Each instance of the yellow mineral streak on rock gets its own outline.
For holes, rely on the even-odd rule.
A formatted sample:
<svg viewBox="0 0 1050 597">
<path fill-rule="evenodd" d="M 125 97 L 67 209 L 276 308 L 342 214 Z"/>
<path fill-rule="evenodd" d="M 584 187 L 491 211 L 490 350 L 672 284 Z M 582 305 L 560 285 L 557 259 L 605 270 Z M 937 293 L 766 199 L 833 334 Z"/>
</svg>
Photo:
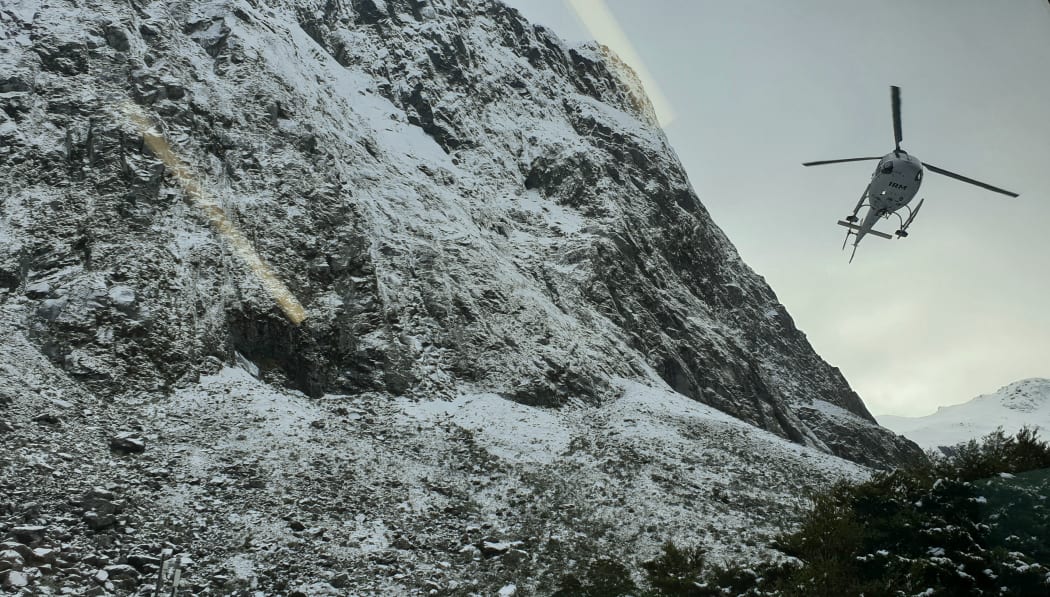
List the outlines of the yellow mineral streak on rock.
<svg viewBox="0 0 1050 597">
<path fill-rule="evenodd" d="M 286 316 L 293 324 L 298 325 L 307 317 L 306 311 L 293 294 L 262 259 L 247 238 L 230 220 L 220 205 L 205 194 L 199 181 L 190 168 L 175 152 L 163 135 L 158 132 L 150 118 L 136 105 L 129 102 L 122 107 L 125 114 L 142 135 L 145 144 L 175 176 L 187 197 L 200 209 L 218 233 L 228 242 L 234 253 L 238 255 L 257 276 Z"/>
</svg>

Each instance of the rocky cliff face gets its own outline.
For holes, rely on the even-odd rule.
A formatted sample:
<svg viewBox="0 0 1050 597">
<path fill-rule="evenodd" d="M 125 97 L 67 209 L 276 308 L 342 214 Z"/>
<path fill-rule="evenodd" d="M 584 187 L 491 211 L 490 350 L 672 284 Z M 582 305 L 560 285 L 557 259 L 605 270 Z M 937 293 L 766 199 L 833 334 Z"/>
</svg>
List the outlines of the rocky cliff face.
<svg viewBox="0 0 1050 597">
<path fill-rule="evenodd" d="M 659 376 L 677 391 L 795 441 L 868 463 L 894 463 L 909 454 L 908 447 L 873 429 L 866 442 L 844 441 L 816 400 L 855 414 L 860 430 L 873 420 L 839 373 L 815 354 L 767 285 L 744 265 L 697 199 L 630 71 L 596 47 L 571 49 L 500 4 L 360 1 L 268 5 L 223 2 L 141 7 L 100 4 L 80 11 L 21 4 L 8 11 L 3 130 L 5 169 L 3 278 L 10 294 L 35 301 L 29 325 L 40 349 L 97 390 L 112 392 L 131 386 L 162 389 L 196 373 L 203 356 L 229 359 L 235 350 L 309 395 L 378 389 L 399 393 L 453 393 L 457 382 L 473 382 L 524 403 L 557 406 L 575 399 L 597 404 L 612 397 L 609 378 Z M 206 213 L 146 143 L 128 117 L 127 101 L 145 111 L 203 189 L 245 235 L 307 311 L 302 326 L 288 320 L 224 236 L 205 226 Z"/>
<path fill-rule="evenodd" d="M 599 46 L 569 47 L 500 3 L 481 0 L 386 0 L 41 3 L 16 0 L 0 6 L 0 210 L 0 277 L 9 400 L 24 415 L 55 398 L 43 390 L 60 386 L 97 416 L 161 416 L 143 404 L 169 404 L 189 388 L 209 396 L 204 379 L 225 363 L 239 363 L 288 400 L 361 400 L 402 405 L 403 416 L 419 418 L 410 405 L 492 395 L 556 426 L 584 412 L 603 413 L 624 403 L 633 382 L 665 388 L 753 425 L 762 442 L 788 441 L 868 465 L 887 466 L 922 457 L 916 446 L 880 428 L 840 374 L 817 356 L 769 287 L 745 265 L 700 203 L 631 71 Z M 571 433 L 595 434 L 581 419 Z M 37 380 L 29 391 L 16 389 L 27 377 Z"/>
</svg>

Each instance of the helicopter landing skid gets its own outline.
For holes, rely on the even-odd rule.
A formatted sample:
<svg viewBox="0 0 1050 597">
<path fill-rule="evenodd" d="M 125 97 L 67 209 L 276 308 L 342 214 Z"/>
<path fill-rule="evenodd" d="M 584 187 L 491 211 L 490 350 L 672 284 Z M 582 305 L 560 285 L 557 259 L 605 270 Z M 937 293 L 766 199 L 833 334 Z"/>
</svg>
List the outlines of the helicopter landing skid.
<svg viewBox="0 0 1050 597">
<path fill-rule="evenodd" d="M 898 238 L 905 238 L 908 236 L 907 229 L 914 219 L 922 205 L 924 201 L 924 197 L 919 203 L 913 211 L 910 207 L 905 206 L 909 212 L 909 217 L 905 220 L 898 212 L 897 215 L 901 223 L 901 227 L 895 233 Z"/>
</svg>

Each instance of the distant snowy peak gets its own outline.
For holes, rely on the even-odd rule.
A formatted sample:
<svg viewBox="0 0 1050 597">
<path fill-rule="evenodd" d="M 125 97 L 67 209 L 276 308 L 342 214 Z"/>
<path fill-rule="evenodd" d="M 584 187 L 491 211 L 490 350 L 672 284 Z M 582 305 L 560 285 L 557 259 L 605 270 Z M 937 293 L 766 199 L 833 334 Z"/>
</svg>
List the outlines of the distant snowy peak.
<svg viewBox="0 0 1050 597">
<path fill-rule="evenodd" d="M 1004 408 L 1023 413 L 1042 413 L 1050 415 L 1050 379 L 1042 378 L 1031 378 L 1012 383 L 1000 389 L 995 393 L 979 396 L 973 400 L 978 401 L 993 401 L 1001 404 Z"/>
<path fill-rule="evenodd" d="M 1001 427 L 1008 433 L 1014 433 L 1025 425 L 1038 427 L 1042 436 L 1046 438 L 1050 429 L 1050 378 L 1031 378 L 1009 384 L 992 393 L 979 396 L 963 404 L 941 407 L 933 414 L 923 417 L 900 417 L 887 415 L 878 417 L 880 424 L 909 438 L 925 448 L 933 448 L 952 445 L 981 437 Z"/>
</svg>

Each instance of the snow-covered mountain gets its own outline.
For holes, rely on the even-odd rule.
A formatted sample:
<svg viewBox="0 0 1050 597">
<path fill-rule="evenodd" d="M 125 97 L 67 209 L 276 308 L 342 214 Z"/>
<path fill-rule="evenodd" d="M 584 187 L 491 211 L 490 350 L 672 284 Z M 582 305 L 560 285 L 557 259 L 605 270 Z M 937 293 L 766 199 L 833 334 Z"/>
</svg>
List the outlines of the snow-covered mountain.
<svg viewBox="0 0 1050 597">
<path fill-rule="evenodd" d="M 183 574 L 195 592 L 242 590 L 368 593 L 491 592 L 512 582 L 540 591 L 559 571 L 596 555 L 649 555 L 666 538 L 701 543 L 721 556 L 761 554 L 763 538 L 790 521 L 806 489 L 865 474 L 864 465 L 889 466 L 922 457 L 917 446 L 879 427 L 838 371 L 817 356 L 766 283 L 746 266 L 700 204 L 632 72 L 601 46 L 570 47 L 501 4 L 487 0 L 248 0 L 52 3 L 12 0 L 0 6 L 0 400 L 4 439 L 2 532 L 24 547 L 67 549 L 24 557 L 12 584 L 147 591 L 164 550 L 192 557 Z"/>
<path fill-rule="evenodd" d="M 5 171 L 3 276 L 12 295 L 25 299 L 34 343 L 95 390 L 162 389 L 197 373 L 202 356 L 241 353 L 269 375 L 311 395 L 377 390 L 451 397 L 466 382 L 529 405 L 600 404 L 616 395 L 609 378 L 660 379 L 681 393 L 795 441 L 863 462 L 891 464 L 909 456 L 909 448 L 881 430 L 840 374 L 817 356 L 769 287 L 743 263 L 694 194 L 632 73 L 598 47 L 569 48 L 504 5 L 490 2 L 154 2 L 134 10 L 116 1 L 69 9 L 25 1 L 5 5 L 3 144 Z M 290 317 L 282 302 L 303 313 Z"/>
<path fill-rule="evenodd" d="M 903 435 L 927 449 L 934 449 L 940 446 L 950 446 L 985 436 L 1000 427 L 1008 434 L 1014 434 L 1024 426 L 1036 427 L 1044 439 L 1050 437 L 1050 379 L 1034 378 L 1015 382 L 1005 386 L 990 394 L 980 395 L 965 403 L 939 408 L 935 413 L 921 417 L 878 416 L 878 420 L 883 426 Z"/>
</svg>

